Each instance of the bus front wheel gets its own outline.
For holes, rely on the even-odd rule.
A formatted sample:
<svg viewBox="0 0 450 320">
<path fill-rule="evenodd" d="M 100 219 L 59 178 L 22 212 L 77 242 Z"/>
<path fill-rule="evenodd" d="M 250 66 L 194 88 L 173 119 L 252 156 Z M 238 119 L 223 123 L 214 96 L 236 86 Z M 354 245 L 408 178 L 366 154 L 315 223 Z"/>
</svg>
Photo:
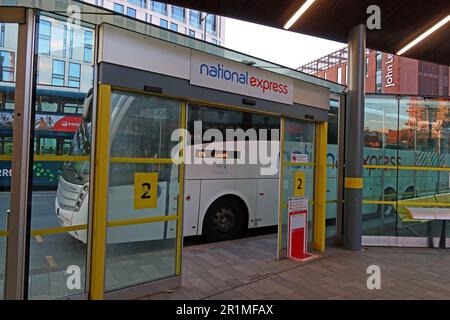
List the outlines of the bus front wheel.
<svg viewBox="0 0 450 320">
<path fill-rule="evenodd" d="M 209 208 L 205 216 L 203 227 L 203 232 L 206 237 L 207 241 L 212 242 L 228 240 L 239 238 L 243 235 L 246 226 L 245 215 L 245 209 L 242 203 L 233 197 L 222 197 L 214 202 Z"/>
</svg>

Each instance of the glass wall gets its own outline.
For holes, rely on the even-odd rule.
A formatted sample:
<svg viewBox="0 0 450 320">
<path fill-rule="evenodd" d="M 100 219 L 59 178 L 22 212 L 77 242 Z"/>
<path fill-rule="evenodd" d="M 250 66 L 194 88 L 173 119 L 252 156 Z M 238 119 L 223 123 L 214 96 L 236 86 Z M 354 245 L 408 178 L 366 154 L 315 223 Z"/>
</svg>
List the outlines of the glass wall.
<svg viewBox="0 0 450 320">
<path fill-rule="evenodd" d="M 18 24 L 8 24 L 0 23 L 0 300 L 3 299 L 5 272 L 5 263 L 7 228 L 7 215 L 10 208 L 11 174 L 12 176 L 11 165 L 13 142 L 13 119 L 15 87 L 17 46 Z"/>
<path fill-rule="evenodd" d="M 180 127 L 182 106 L 179 101 L 113 90 L 111 101 L 110 136 L 110 164 L 108 198 L 106 267 L 105 274 L 105 290 L 110 291 L 174 276 L 176 275 L 179 252 L 181 241 L 177 235 L 179 217 L 180 175 L 180 167 L 172 162 L 170 154 L 179 141 L 171 141 L 171 133 Z"/>
<path fill-rule="evenodd" d="M 383 96 L 368 95 L 366 99 L 365 121 L 364 184 L 364 204 L 363 221 L 364 235 L 411 237 L 438 237 L 441 231 L 442 221 L 412 220 L 408 214 L 407 208 L 450 208 L 450 187 L 449 183 L 450 169 L 450 143 L 449 139 L 450 131 L 449 115 L 450 99 L 436 98 Z"/>
<path fill-rule="evenodd" d="M 309 243 L 313 238 L 313 227 L 312 229 L 313 213 L 314 179 L 315 162 L 315 124 L 312 122 L 290 119 L 286 119 L 284 130 L 284 141 L 282 189 L 282 214 L 281 239 L 282 245 L 281 249 L 286 249 L 288 242 L 288 204 L 289 198 L 299 195 L 308 197 L 308 233 Z M 298 173 L 304 177 L 300 183 L 297 178 Z M 299 193 L 295 190 L 302 190 Z"/>
<path fill-rule="evenodd" d="M 91 27 L 74 25 L 46 16 L 39 16 L 37 37 L 38 45 L 38 64 L 35 113 L 35 125 L 32 139 L 34 139 L 34 154 L 32 184 L 32 198 L 29 275 L 29 299 L 54 299 L 85 292 L 86 279 L 88 203 L 91 132 L 90 114 L 93 79 L 92 53 L 94 35 Z M 82 118 L 83 108 L 87 117 Z"/>
<path fill-rule="evenodd" d="M 331 100 L 328 121 L 327 153 L 327 179 L 326 208 L 326 238 L 331 239 L 336 235 L 336 220 L 338 196 L 338 160 L 339 150 L 338 146 L 339 132 L 339 99 L 332 98 Z"/>
</svg>

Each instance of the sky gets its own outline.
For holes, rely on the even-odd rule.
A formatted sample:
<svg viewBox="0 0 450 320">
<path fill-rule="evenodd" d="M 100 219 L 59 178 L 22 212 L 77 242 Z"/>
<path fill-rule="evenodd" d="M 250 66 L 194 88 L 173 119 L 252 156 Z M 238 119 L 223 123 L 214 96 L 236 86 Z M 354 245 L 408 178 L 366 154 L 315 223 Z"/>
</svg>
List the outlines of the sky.
<svg viewBox="0 0 450 320">
<path fill-rule="evenodd" d="M 345 44 L 322 39 L 291 32 L 233 19 L 226 18 L 225 27 L 225 47 L 232 49 L 285 66 L 292 68 L 296 68 L 304 64 L 312 61 L 336 50 L 343 48 Z"/>
</svg>

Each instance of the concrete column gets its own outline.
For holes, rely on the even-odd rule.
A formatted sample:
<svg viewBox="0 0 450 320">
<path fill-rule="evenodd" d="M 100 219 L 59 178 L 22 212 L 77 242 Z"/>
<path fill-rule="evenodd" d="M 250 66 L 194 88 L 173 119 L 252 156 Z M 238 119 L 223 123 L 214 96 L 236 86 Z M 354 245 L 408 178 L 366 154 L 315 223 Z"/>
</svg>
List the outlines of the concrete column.
<svg viewBox="0 0 450 320">
<path fill-rule="evenodd" d="M 357 251 L 361 251 L 362 223 L 363 163 L 364 133 L 364 103 L 365 89 L 366 29 L 365 25 L 361 24 L 354 27 L 348 34 L 348 93 L 346 111 L 346 124 L 345 141 L 346 145 L 345 158 L 344 202 L 344 233 L 343 240 L 344 248 L 350 250 Z"/>
</svg>

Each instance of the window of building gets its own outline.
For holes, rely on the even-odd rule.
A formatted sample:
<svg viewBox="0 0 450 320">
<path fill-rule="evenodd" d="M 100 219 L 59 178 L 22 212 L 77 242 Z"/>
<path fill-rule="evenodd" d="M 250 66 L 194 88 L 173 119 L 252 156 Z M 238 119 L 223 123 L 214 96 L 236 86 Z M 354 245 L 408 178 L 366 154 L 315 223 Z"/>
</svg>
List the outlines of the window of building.
<svg viewBox="0 0 450 320">
<path fill-rule="evenodd" d="M 50 55 L 51 47 L 51 29 L 52 25 L 50 21 L 45 20 L 41 20 L 39 24 L 39 46 L 38 50 L 39 54 L 43 54 Z"/>
<path fill-rule="evenodd" d="M 382 54 L 381 52 L 377 52 L 376 55 L 376 71 L 381 70 L 382 58 Z"/>
<path fill-rule="evenodd" d="M 216 35 L 217 33 L 217 16 L 212 14 L 207 14 L 206 19 L 206 30 L 209 34 Z"/>
<path fill-rule="evenodd" d="M 187 29 L 188 34 L 190 37 L 194 37 L 195 39 L 195 31 L 190 29 Z"/>
<path fill-rule="evenodd" d="M 15 53 L 13 52 L 4 51 L 0 51 L 0 81 L 9 81 L 13 82 L 14 80 L 15 57 Z"/>
<path fill-rule="evenodd" d="M 52 80 L 52 85 L 57 86 L 64 86 L 65 74 L 65 62 L 60 60 L 53 60 Z"/>
<path fill-rule="evenodd" d="M 85 31 L 84 44 L 84 61 L 87 62 L 92 63 L 93 55 L 93 32 L 91 31 Z"/>
<path fill-rule="evenodd" d="M 159 13 L 166 15 L 167 15 L 167 4 L 156 1 L 152 1 L 152 10 Z"/>
<path fill-rule="evenodd" d="M 69 38 L 70 36 L 69 43 L 69 58 L 72 59 L 73 59 L 73 55 L 74 41 L 74 30 L 72 29 L 71 28 L 69 34 L 70 32 Z"/>
<path fill-rule="evenodd" d="M 338 67 L 337 72 L 337 82 L 340 84 L 342 84 L 342 67 Z"/>
<path fill-rule="evenodd" d="M 218 41 L 216 39 L 212 38 L 211 41 L 213 44 L 218 44 Z"/>
<path fill-rule="evenodd" d="M 5 27 L 6 27 L 4 23 L 1 23 L 0 26 L 0 47 L 4 47 L 5 45 Z"/>
<path fill-rule="evenodd" d="M 124 6 L 122 4 L 114 3 L 114 11 L 119 13 L 124 14 Z"/>
<path fill-rule="evenodd" d="M 69 77 L 68 81 L 69 87 L 78 88 L 80 88 L 81 70 L 81 65 L 76 63 L 69 63 Z"/>
<path fill-rule="evenodd" d="M 201 16 L 200 11 L 194 10 L 190 10 L 189 21 L 190 25 L 191 25 L 197 28 L 201 28 Z"/>
<path fill-rule="evenodd" d="M 184 22 L 185 18 L 185 9 L 182 7 L 176 6 L 172 6 L 172 18 L 176 19 L 180 21 Z"/>
<path fill-rule="evenodd" d="M 381 72 L 382 74 L 382 67 L 381 69 L 382 63 L 382 52 L 377 51 L 376 56 L 376 91 L 377 93 L 381 93 L 382 91 L 382 82 L 381 78 L 382 78 Z"/>
<path fill-rule="evenodd" d="M 136 10 L 132 8 L 128 7 L 127 8 L 127 15 L 131 17 L 134 17 L 135 19 L 136 15 Z"/>
<path fill-rule="evenodd" d="M 71 114 L 82 114 L 83 110 L 83 106 L 79 104 L 68 102 L 66 102 L 63 107 L 64 113 Z"/>
<path fill-rule="evenodd" d="M 160 19 L 160 26 L 164 28 L 168 28 L 168 21 L 163 19 Z"/>
<path fill-rule="evenodd" d="M 103 7 L 104 5 L 104 4 L 103 0 L 96 0 L 96 5 L 99 6 Z"/>
<path fill-rule="evenodd" d="M 144 8 L 146 8 L 146 0 L 128 0 L 128 2 L 137 6 Z"/>
<path fill-rule="evenodd" d="M 177 32 L 178 30 L 178 25 L 175 23 L 170 23 L 170 29 Z"/>
</svg>

